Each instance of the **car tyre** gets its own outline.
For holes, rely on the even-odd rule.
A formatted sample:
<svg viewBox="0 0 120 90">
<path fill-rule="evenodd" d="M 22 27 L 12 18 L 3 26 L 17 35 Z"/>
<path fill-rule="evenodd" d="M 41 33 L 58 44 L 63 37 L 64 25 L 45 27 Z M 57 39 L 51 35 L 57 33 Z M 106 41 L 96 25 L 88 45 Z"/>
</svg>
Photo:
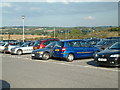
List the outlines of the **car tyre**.
<svg viewBox="0 0 120 90">
<path fill-rule="evenodd" d="M 18 55 L 22 55 L 22 50 L 18 50 L 17 53 Z"/>
<path fill-rule="evenodd" d="M 74 55 L 72 54 L 68 54 L 68 57 L 67 55 L 66 59 L 68 62 L 72 62 L 74 59 Z"/>
<path fill-rule="evenodd" d="M 42 55 L 42 59 L 44 60 L 48 60 L 50 58 L 50 54 L 46 52 Z"/>
</svg>

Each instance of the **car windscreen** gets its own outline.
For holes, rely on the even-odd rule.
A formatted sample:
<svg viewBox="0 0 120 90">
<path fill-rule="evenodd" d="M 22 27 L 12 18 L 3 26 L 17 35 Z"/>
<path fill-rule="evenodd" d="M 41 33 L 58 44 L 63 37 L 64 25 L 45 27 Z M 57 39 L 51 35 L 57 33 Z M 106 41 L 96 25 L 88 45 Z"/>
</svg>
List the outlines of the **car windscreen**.
<svg viewBox="0 0 120 90">
<path fill-rule="evenodd" d="M 118 41 L 116 40 L 105 40 L 98 42 L 97 45 L 111 45 L 115 43 L 116 42 Z"/>
<path fill-rule="evenodd" d="M 95 45 L 101 40 L 89 40 L 88 43 L 93 44 L 91 45 Z"/>
<path fill-rule="evenodd" d="M 56 43 L 54 42 L 53 42 L 49 44 L 44 48 L 53 48 L 54 47 Z"/>
<path fill-rule="evenodd" d="M 120 49 L 120 42 L 116 42 L 118 43 L 113 44 L 109 49 Z"/>
<path fill-rule="evenodd" d="M 34 44 L 34 46 L 39 46 L 41 42 L 42 41 L 36 41 Z"/>
</svg>

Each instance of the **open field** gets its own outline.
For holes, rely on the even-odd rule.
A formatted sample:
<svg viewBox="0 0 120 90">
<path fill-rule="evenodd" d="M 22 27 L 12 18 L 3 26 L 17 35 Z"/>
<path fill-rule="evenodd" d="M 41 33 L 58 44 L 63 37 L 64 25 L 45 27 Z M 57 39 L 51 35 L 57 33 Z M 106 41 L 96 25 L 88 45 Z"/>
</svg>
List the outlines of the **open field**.
<svg viewBox="0 0 120 90">
<path fill-rule="evenodd" d="M 0 35 L 0 37 L 4 39 L 5 40 L 9 39 L 12 40 L 22 40 L 23 35 Z M 50 36 L 37 35 L 25 35 L 25 39 L 29 39 L 33 40 L 37 38 L 49 38 Z"/>
</svg>

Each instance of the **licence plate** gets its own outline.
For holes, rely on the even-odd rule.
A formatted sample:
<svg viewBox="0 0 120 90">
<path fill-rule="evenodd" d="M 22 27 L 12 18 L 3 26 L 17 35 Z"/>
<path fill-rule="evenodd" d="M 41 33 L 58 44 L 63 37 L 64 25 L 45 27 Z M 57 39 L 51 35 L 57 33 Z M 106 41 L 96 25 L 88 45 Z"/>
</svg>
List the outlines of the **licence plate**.
<svg viewBox="0 0 120 90">
<path fill-rule="evenodd" d="M 105 58 L 98 58 L 98 61 L 107 61 L 107 59 Z"/>
<path fill-rule="evenodd" d="M 59 51 L 61 49 L 55 49 L 55 51 Z"/>
<path fill-rule="evenodd" d="M 35 54 L 32 54 L 32 56 L 35 56 Z"/>
</svg>

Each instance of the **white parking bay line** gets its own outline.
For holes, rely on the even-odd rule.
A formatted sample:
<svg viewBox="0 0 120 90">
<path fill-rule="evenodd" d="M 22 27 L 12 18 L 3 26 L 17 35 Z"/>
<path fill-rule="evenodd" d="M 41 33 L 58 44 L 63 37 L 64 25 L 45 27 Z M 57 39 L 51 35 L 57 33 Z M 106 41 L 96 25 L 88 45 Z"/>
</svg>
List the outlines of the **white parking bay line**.
<svg viewBox="0 0 120 90">
<path fill-rule="evenodd" d="M 95 67 L 87 65 L 78 65 L 70 64 L 69 62 L 69 65 L 66 61 L 66 63 L 61 62 L 63 63 L 57 62 L 50 62 L 49 60 L 45 61 L 39 60 L 34 60 L 37 61 L 50 63 L 59 64 L 70 66 L 79 67 L 90 68 L 95 69 L 104 70 L 117 72 L 120 70 L 117 70 L 111 69 L 99 67 Z"/>
</svg>

